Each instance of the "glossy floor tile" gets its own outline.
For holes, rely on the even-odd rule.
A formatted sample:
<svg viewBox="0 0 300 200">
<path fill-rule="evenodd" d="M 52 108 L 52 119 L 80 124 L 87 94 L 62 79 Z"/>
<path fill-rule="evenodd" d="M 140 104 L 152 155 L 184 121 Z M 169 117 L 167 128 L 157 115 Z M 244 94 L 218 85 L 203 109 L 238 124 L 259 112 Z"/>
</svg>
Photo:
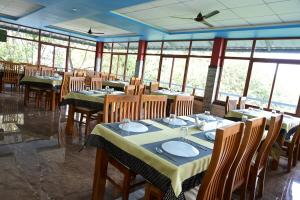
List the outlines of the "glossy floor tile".
<svg viewBox="0 0 300 200">
<path fill-rule="evenodd" d="M 91 198 L 93 174 L 94 170 L 95 149 L 91 147 L 79 152 L 84 140 L 83 133 L 84 127 L 80 128 L 75 123 L 75 135 L 71 137 L 64 134 L 64 130 L 66 122 L 65 115 L 66 112 L 64 108 L 55 112 L 46 111 L 42 108 L 34 108 L 34 104 L 30 104 L 28 107 L 24 108 L 21 94 L 7 92 L 5 93 L 0 93 L 0 199 L 8 200 L 57 199 L 77 199 L 83 200 Z M 263 199 L 267 199 L 271 200 L 276 199 L 300 199 L 300 164 L 295 168 L 289 174 L 285 172 L 286 160 L 282 159 L 280 163 L 280 168 L 276 171 L 268 171 L 266 181 L 266 186 Z M 107 184 L 106 199 L 120 199 L 117 191 L 115 191 L 111 185 Z M 142 189 L 130 195 L 131 200 L 140 199 L 143 195 L 143 189 Z"/>
</svg>

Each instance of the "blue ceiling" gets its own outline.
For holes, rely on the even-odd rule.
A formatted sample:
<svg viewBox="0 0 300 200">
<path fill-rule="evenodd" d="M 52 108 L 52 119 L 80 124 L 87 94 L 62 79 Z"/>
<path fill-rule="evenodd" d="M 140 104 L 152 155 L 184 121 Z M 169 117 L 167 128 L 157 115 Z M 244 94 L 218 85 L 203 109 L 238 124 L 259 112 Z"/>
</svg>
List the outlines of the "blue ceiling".
<svg viewBox="0 0 300 200">
<path fill-rule="evenodd" d="M 190 32 L 170 33 L 159 30 L 147 25 L 113 13 L 111 11 L 117 9 L 151 1 L 153 0 L 56 0 L 27 0 L 25 1 L 36 3 L 45 7 L 16 20 L 4 16 L 0 16 L 0 20 L 13 23 L 56 32 L 79 37 L 101 41 L 126 41 L 149 40 L 170 40 L 193 39 L 211 39 L 216 37 L 235 38 L 258 38 L 281 37 L 300 37 L 300 24 L 278 25 L 270 26 L 238 28 L 233 28 L 210 30 L 201 30 L 194 32 Z M 64 30 L 51 27 L 51 25 L 82 17 L 91 19 L 129 31 L 137 33 L 138 34 L 134 36 L 96 37 L 92 37 L 88 35 Z M 71 9 L 76 8 L 76 13 Z"/>
</svg>

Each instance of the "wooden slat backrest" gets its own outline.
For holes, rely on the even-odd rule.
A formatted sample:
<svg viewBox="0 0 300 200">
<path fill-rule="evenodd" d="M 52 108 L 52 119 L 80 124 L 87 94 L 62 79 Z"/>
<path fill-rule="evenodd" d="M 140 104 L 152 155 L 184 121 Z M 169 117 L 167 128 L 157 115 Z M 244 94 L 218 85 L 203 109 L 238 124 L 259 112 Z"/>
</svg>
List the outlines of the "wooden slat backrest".
<svg viewBox="0 0 300 200">
<path fill-rule="evenodd" d="M 2 78 L 3 82 L 10 83 L 18 83 L 19 79 L 19 65 L 15 63 L 7 63 L 5 64 L 4 65 L 4 69 L 3 76 Z"/>
<path fill-rule="evenodd" d="M 90 70 L 86 70 L 86 76 L 93 77 L 95 76 L 95 71 Z"/>
<path fill-rule="evenodd" d="M 113 74 L 109 74 L 108 76 L 108 80 L 115 80 L 116 78 L 117 77 Z"/>
<path fill-rule="evenodd" d="M 77 91 L 81 91 L 85 89 L 85 77 L 70 77 L 69 82 L 69 92 Z"/>
<path fill-rule="evenodd" d="M 228 177 L 226 189 L 225 194 L 225 199 L 231 199 L 232 192 L 241 187 L 244 195 L 246 194 L 247 184 L 249 176 L 250 168 L 252 159 L 258 148 L 262 140 L 262 137 L 265 129 L 266 123 L 266 118 L 255 118 L 253 119 L 247 120 L 245 128 L 244 134 L 239 151 L 237 152 L 237 156 L 232 166 Z"/>
<path fill-rule="evenodd" d="M 246 99 L 248 98 L 244 97 L 239 97 L 239 99 L 237 107 L 239 109 L 245 109 L 246 107 Z"/>
<path fill-rule="evenodd" d="M 55 68 L 51 67 L 43 67 L 39 68 L 42 70 L 40 72 L 42 76 L 52 76 L 54 74 Z"/>
<path fill-rule="evenodd" d="M 266 167 L 267 161 L 267 159 L 270 153 L 272 146 L 275 142 L 280 132 L 282 124 L 283 116 L 284 115 L 279 115 L 275 117 L 273 116 L 272 115 L 270 122 L 268 133 L 265 139 L 259 149 L 257 154 L 254 166 L 254 168 L 259 169 Z"/>
<path fill-rule="evenodd" d="M 126 118 L 132 120 L 137 120 L 139 119 L 138 115 L 139 111 L 139 96 L 131 95 L 106 95 L 104 99 L 104 123 L 108 123 L 119 122 L 124 121 L 122 120 Z"/>
<path fill-rule="evenodd" d="M 135 85 L 128 85 L 126 86 L 125 87 L 125 94 L 128 95 L 134 95 L 135 93 Z"/>
<path fill-rule="evenodd" d="M 193 113 L 194 96 L 187 96 L 179 95 L 175 97 L 173 109 L 172 108 L 172 113 L 178 116 L 183 116 L 192 115 Z"/>
<path fill-rule="evenodd" d="M 237 109 L 238 100 L 234 99 L 230 99 L 230 98 L 228 95 L 226 98 L 225 110 L 225 114 L 226 114 L 230 111 L 236 109 Z"/>
<path fill-rule="evenodd" d="M 159 90 L 159 83 L 157 82 L 150 82 L 150 94 L 154 92 L 155 91 Z"/>
<path fill-rule="evenodd" d="M 77 69 L 74 71 L 74 76 L 77 77 L 85 77 L 87 72 L 85 71 L 87 70 Z"/>
<path fill-rule="evenodd" d="M 140 118 L 143 119 L 148 119 L 165 118 L 166 116 L 167 97 L 168 96 L 162 95 L 141 95 L 140 106 Z"/>
<path fill-rule="evenodd" d="M 135 85 L 135 88 L 134 95 L 140 95 L 144 94 L 145 90 L 145 86 L 143 85 Z"/>
<path fill-rule="evenodd" d="M 98 77 L 92 77 L 90 81 L 91 81 L 90 84 L 91 89 L 93 90 L 97 90 L 102 89 L 102 78 Z"/>
<path fill-rule="evenodd" d="M 240 122 L 227 126 L 216 130 L 216 137 L 212 154 L 211 160 L 208 168 L 206 172 L 197 195 L 197 200 L 208 200 L 223 199 L 223 196 L 226 180 L 231 167 L 236 157 L 236 152 L 239 150 L 244 129 L 244 124 Z"/>
<path fill-rule="evenodd" d="M 39 73 L 39 69 L 38 66 L 32 66 L 26 65 L 24 69 L 25 76 L 35 76 L 38 71 Z"/>
<path fill-rule="evenodd" d="M 61 101 L 64 97 L 65 96 L 69 93 L 69 81 L 70 77 L 74 76 L 73 75 L 73 72 L 64 72 L 62 83 L 60 91 L 60 99 Z"/>
<path fill-rule="evenodd" d="M 101 77 L 103 81 L 107 81 L 108 79 L 108 74 L 104 72 L 101 72 L 100 75 L 100 79 Z"/>
<path fill-rule="evenodd" d="M 131 85 L 140 85 L 141 83 L 141 79 L 137 77 L 131 77 L 130 82 Z"/>
</svg>

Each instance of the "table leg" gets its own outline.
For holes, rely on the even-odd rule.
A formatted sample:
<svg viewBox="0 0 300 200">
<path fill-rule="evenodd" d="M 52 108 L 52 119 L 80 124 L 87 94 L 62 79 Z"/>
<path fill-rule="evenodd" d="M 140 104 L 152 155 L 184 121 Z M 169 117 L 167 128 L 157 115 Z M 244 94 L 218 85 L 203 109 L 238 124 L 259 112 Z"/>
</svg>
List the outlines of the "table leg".
<svg viewBox="0 0 300 200">
<path fill-rule="evenodd" d="M 69 105 L 68 116 L 66 127 L 66 134 L 73 135 L 74 127 L 74 115 L 75 107 L 73 105 Z"/>
<path fill-rule="evenodd" d="M 53 111 L 54 112 L 56 108 L 56 93 L 53 89 L 51 92 L 51 111 Z"/>
<path fill-rule="evenodd" d="M 105 188 L 107 172 L 108 158 L 107 152 L 103 149 L 97 149 L 95 164 L 94 178 L 93 183 L 93 188 L 92 199 L 95 200 L 100 200 L 104 199 Z"/>
<path fill-rule="evenodd" d="M 24 106 L 27 106 L 27 104 L 29 97 L 29 86 L 27 85 L 25 85 L 24 98 Z"/>
</svg>

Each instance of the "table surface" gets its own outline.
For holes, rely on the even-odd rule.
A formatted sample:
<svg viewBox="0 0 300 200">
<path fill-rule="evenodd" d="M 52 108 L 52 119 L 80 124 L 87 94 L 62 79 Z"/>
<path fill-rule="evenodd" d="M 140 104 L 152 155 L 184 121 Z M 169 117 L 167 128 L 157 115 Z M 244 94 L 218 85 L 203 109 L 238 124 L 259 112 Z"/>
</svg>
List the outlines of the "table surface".
<svg viewBox="0 0 300 200">
<path fill-rule="evenodd" d="M 54 78 L 56 77 L 44 76 L 25 76 L 21 79 L 21 83 L 30 83 L 47 84 L 52 85 L 54 87 L 60 86 L 62 83 L 62 77 Z"/>
<path fill-rule="evenodd" d="M 203 130 L 200 130 L 194 126 L 194 116 L 187 117 L 187 116 L 178 117 L 186 122 L 189 127 L 188 130 L 188 136 L 184 138 L 184 132 L 180 126 L 173 126 L 166 123 L 160 119 L 156 120 L 141 120 L 140 122 L 146 125 L 150 131 L 142 133 L 127 132 L 122 130 L 117 126 L 121 123 L 103 124 L 98 124 L 91 133 L 92 136 L 99 136 L 119 148 L 123 151 L 138 159 L 155 170 L 163 176 L 168 178 L 175 195 L 178 196 L 183 190 L 182 185 L 184 181 L 206 170 L 209 164 L 213 147 L 213 142 L 207 139 L 205 134 L 207 131 L 211 131 L 215 132 L 216 127 L 225 126 L 235 122 L 216 117 L 213 119 L 209 119 L 201 118 L 202 114 L 199 119 L 207 122 Z M 192 145 L 199 151 L 199 155 L 194 157 L 185 158 L 166 153 L 167 154 L 158 154 L 155 150 L 157 146 L 161 146 L 164 142 L 173 140 L 176 141 L 184 141 Z M 157 176 L 153 174 L 140 174 L 147 177 L 150 182 L 149 177 L 153 177 L 153 181 L 157 180 Z M 148 173 L 146 169 L 144 173 Z M 122 163 L 125 165 L 129 163 Z"/>
<path fill-rule="evenodd" d="M 247 118 L 263 117 L 267 117 L 265 118 L 269 121 L 272 116 L 274 116 L 275 115 L 271 112 L 263 110 L 257 109 L 242 109 L 238 110 L 233 110 L 229 111 L 226 115 L 226 117 L 229 117 L 242 118 L 243 115 L 249 117 Z M 282 129 L 286 130 L 286 132 L 287 132 L 294 127 L 300 124 L 300 118 L 299 118 L 284 114 L 283 122 L 282 125 Z"/>
<path fill-rule="evenodd" d="M 175 97 L 179 95 L 185 96 L 189 96 L 192 94 L 181 92 L 172 91 L 164 89 L 160 89 L 162 90 L 153 91 L 152 93 L 158 95 L 165 95 L 169 98 L 167 99 L 175 99 Z"/>
</svg>

